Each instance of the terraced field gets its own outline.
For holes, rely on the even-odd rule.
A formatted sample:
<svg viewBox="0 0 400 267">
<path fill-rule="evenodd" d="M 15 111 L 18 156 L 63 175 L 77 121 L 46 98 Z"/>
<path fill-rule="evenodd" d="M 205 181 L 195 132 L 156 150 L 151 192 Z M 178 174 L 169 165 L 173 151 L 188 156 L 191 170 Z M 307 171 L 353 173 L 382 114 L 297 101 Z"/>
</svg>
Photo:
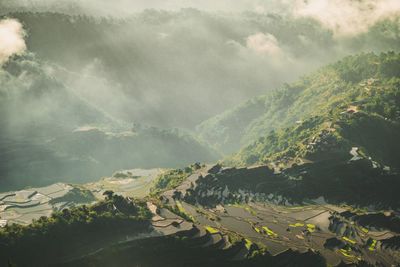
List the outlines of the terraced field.
<svg viewBox="0 0 400 267">
<path fill-rule="evenodd" d="M 111 177 L 106 177 L 97 182 L 81 185 L 74 185 L 59 183 L 40 188 L 32 188 L 14 192 L 0 193 L 0 227 L 13 223 L 25 225 L 30 224 L 33 219 L 38 219 L 42 216 L 50 216 L 54 210 L 60 210 L 77 205 L 88 204 L 104 198 L 103 193 L 108 190 L 114 191 L 117 194 L 128 197 L 143 197 L 148 194 L 153 181 L 162 169 L 143 170 L 139 168 L 132 170 L 126 170 L 117 172 Z"/>
<path fill-rule="evenodd" d="M 228 196 L 233 196 L 233 200 L 237 199 L 234 194 L 250 194 L 240 189 L 235 192 L 229 191 L 227 183 L 225 190 L 208 188 L 199 189 L 202 185 L 202 180 L 216 170 L 210 166 L 192 175 L 183 183 L 174 190 L 166 191 L 161 197 L 163 204 L 172 207 L 176 207 L 199 227 L 203 227 L 213 234 L 218 233 L 222 235 L 232 233 L 239 235 L 239 239 L 250 248 L 253 243 L 257 249 L 261 249 L 274 257 L 281 255 L 290 251 L 295 251 L 301 254 L 312 252 L 320 255 L 329 266 L 337 266 L 342 263 L 351 264 L 358 264 L 363 262 L 375 265 L 396 266 L 400 263 L 397 250 L 388 249 L 387 243 L 395 237 L 399 237 L 399 231 L 395 228 L 374 226 L 374 219 L 367 222 L 356 221 L 354 216 L 362 217 L 380 213 L 380 211 L 366 210 L 355 210 L 350 206 L 338 206 L 324 203 L 324 201 L 310 201 L 306 204 L 298 205 L 284 205 L 276 204 L 276 201 L 257 201 L 254 193 L 251 201 L 233 202 Z M 193 196 L 194 192 L 209 200 L 209 206 L 206 202 L 198 203 Z M 382 220 L 391 221 L 399 215 L 387 211 Z M 213 197 L 220 197 L 225 194 L 227 196 L 221 204 L 214 205 Z M 252 256 L 251 249 L 235 258 L 245 258 Z M 246 199 L 245 195 L 242 199 Z"/>
<path fill-rule="evenodd" d="M 357 209 L 351 206 L 328 204 L 321 198 L 296 204 L 282 198 L 270 198 L 229 183 L 229 179 L 221 178 L 222 173 L 231 173 L 235 170 L 224 169 L 217 166 L 205 165 L 195 170 L 176 188 L 163 191 L 157 195 L 147 196 L 154 181 L 164 171 L 159 169 L 120 171 L 95 183 L 80 185 L 55 184 L 51 186 L 1 194 L 1 224 L 28 224 L 34 219 L 50 215 L 52 211 L 92 202 L 104 198 L 103 193 L 109 190 L 129 198 L 133 197 L 146 199 L 148 208 L 152 214 L 150 228 L 142 233 L 128 234 L 117 238 L 107 245 L 88 247 L 57 262 L 56 266 L 95 266 L 106 263 L 110 266 L 153 266 L 161 259 L 153 257 L 154 253 L 165 258 L 164 266 L 203 266 L 207 264 L 222 266 L 262 266 L 266 264 L 284 264 L 281 266 L 341 266 L 363 266 L 367 264 L 382 266 L 396 266 L 400 265 L 399 248 L 400 233 L 398 223 L 399 214 L 394 211 L 382 211 L 370 209 Z M 253 175 L 263 169 L 249 169 Z"/>
</svg>

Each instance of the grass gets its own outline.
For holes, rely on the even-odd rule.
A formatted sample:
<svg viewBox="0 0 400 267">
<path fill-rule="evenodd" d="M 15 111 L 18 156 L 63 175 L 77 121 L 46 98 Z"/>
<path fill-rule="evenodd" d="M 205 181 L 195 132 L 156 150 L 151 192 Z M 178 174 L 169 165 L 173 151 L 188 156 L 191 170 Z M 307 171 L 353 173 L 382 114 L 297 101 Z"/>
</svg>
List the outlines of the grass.
<svg viewBox="0 0 400 267">
<path fill-rule="evenodd" d="M 340 253 L 347 258 L 352 260 L 355 261 L 360 261 L 361 259 L 361 258 L 351 254 L 352 250 L 351 248 L 347 246 L 348 247 L 343 248 L 339 250 Z"/>
<path fill-rule="evenodd" d="M 303 227 L 306 225 L 303 223 L 297 223 L 293 224 L 289 224 L 290 227 Z"/>
<path fill-rule="evenodd" d="M 155 180 L 154 186 L 151 189 L 151 193 L 152 195 L 156 195 L 167 190 L 173 189 L 177 187 L 191 175 L 193 170 L 189 167 L 188 167 L 184 169 L 174 169 L 166 171 L 160 174 Z"/>
<path fill-rule="evenodd" d="M 246 249 L 250 251 L 253 244 L 253 242 L 251 240 L 247 239 L 245 239 L 245 245 Z"/>
<path fill-rule="evenodd" d="M 261 234 L 262 230 L 261 232 L 260 228 L 256 227 L 253 226 L 253 228 L 257 233 Z"/>
<path fill-rule="evenodd" d="M 345 249 L 345 248 L 341 249 L 338 251 L 343 255 L 347 257 L 352 257 L 354 256 L 350 254 L 351 250 L 350 248 Z"/>
<path fill-rule="evenodd" d="M 175 201 L 176 205 L 177 208 L 180 214 L 185 214 L 186 217 L 191 218 L 189 219 L 193 222 L 195 222 L 195 218 L 185 210 L 180 201 Z"/>
<path fill-rule="evenodd" d="M 307 224 L 307 230 L 312 233 L 313 231 L 314 233 L 316 229 L 316 225 L 312 224 Z"/>
<path fill-rule="evenodd" d="M 382 67 L 386 64 L 400 65 L 400 54 L 392 53 L 377 55 L 370 53 L 346 58 L 332 65 L 323 68 L 314 74 L 304 78 L 298 82 L 270 93 L 269 96 L 264 96 L 265 107 L 257 113 L 259 117 L 251 118 L 255 120 L 237 137 L 234 146 L 241 143 L 245 145 L 239 152 L 225 159 L 225 163 L 229 165 L 247 166 L 255 164 L 261 164 L 285 158 L 314 158 L 319 159 L 320 152 L 327 151 L 326 147 L 341 152 L 347 152 L 348 147 L 340 147 L 349 143 L 357 144 L 360 148 L 360 154 L 371 157 L 388 165 L 395 165 L 399 162 L 393 160 L 398 150 L 389 144 L 396 146 L 397 127 L 390 125 L 389 121 L 398 121 L 400 112 L 399 108 L 400 96 L 398 89 L 400 81 L 398 71 L 393 72 L 394 68 Z M 332 146 L 323 145 L 323 141 L 313 147 L 307 145 L 324 130 L 330 130 L 329 139 Z M 227 131 L 223 131 L 223 139 L 236 139 L 237 127 L 225 125 L 223 120 L 220 126 L 228 126 Z M 379 82 L 372 84 L 367 92 L 359 83 L 371 78 L 377 78 Z M 357 116 L 348 116 L 342 113 L 350 106 L 356 106 L 359 111 Z M 232 121 L 236 121 L 242 117 L 243 110 L 239 110 L 230 114 Z M 384 150 L 381 140 L 389 143 L 388 152 Z M 364 117 L 369 116 L 365 121 L 358 121 L 358 117 Z M 254 101 L 254 107 L 260 105 L 259 101 Z M 293 123 L 300 119 L 303 123 L 297 124 Z M 319 141 L 328 140 L 318 138 Z"/>
<path fill-rule="evenodd" d="M 368 248 L 369 251 L 375 251 L 376 250 L 377 240 L 372 239 L 371 243 Z"/>
<path fill-rule="evenodd" d="M 269 237 L 276 238 L 278 237 L 278 234 L 274 232 L 269 228 L 267 226 L 263 226 L 262 228 L 264 231 Z"/>
<path fill-rule="evenodd" d="M 357 244 L 356 243 L 356 241 L 346 237 L 342 237 L 342 239 L 348 243 L 352 244 L 353 245 Z"/>
<path fill-rule="evenodd" d="M 213 227 L 209 226 L 205 226 L 205 229 L 211 234 L 216 234 L 221 232 L 217 229 Z"/>
</svg>

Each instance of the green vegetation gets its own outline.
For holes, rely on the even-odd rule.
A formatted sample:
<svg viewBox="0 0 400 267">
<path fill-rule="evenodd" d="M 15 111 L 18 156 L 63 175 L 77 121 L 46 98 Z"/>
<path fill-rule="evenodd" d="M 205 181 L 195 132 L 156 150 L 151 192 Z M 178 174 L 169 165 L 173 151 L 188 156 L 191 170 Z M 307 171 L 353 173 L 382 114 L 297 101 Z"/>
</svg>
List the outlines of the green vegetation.
<svg viewBox="0 0 400 267">
<path fill-rule="evenodd" d="M 313 231 L 314 233 L 316 229 L 316 225 L 312 224 L 307 224 L 306 227 L 307 225 L 307 230 L 312 233 Z"/>
<path fill-rule="evenodd" d="M 219 230 L 213 227 L 209 226 L 205 226 L 205 229 L 211 234 L 215 234 L 221 232 Z"/>
<path fill-rule="evenodd" d="M 122 172 L 118 172 L 114 174 L 113 175 L 114 178 L 118 178 L 122 179 L 130 177 L 129 175 Z"/>
<path fill-rule="evenodd" d="M 374 251 L 376 250 L 377 240 L 373 239 L 372 238 L 369 242 L 368 250 L 370 251 Z"/>
<path fill-rule="evenodd" d="M 337 63 L 329 65 L 295 83 L 280 88 L 265 95 L 253 99 L 235 108 L 205 122 L 198 127 L 201 136 L 212 144 L 220 144 L 223 152 L 230 153 L 246 145 L 251 145 L 247 150 L 253 150 L 255 154 L 246 156 L 241 159 L 234 160 L 235 163 L 249 164 L 256 162 L 260 157 L 260 152 L 265 158 L 269 155 L 287 150 L 289 155 L 294 153 L 298 148 L 302 148 L 299 143 L 309 136 L 316 133 L 317 129 L 324 127 L 320 124 L 341 120 L 340 113 L 345 112 L 352 106 L 370 115 L 393 121 L 399 121 L 400 115 L 400 95 L 398 90 L 400 82 L 400 77 L 398 71 L 393 71 L 390 66 L 397 66 L 400 61 L 400 54 L 390 52 L 377 55 L 370 53 L 347 57 Z M 258 143 L 265 143 L 265 146 L 260 147 L 255 144 L 256 139 Z"/>
<path fill-rule="evenodd" d="M 386 66 L 400 64 L 400 54 L 391 52 L 377 55 L 371 53 L 348 57 L 337 63 L 330 65 L 292 85 L 285 87 L 267 96 L 273 100 L 267 107 L 273 110 L 273 115 L 267 112 L 250 127 L 242 138 L 250 140 L 256 140 L 236 154 L 226 159 L 225 163 L 229 165 L 250 165 L 258 163 L 267 163 L 281 160 L 285 167 L 298 162 L 305 158 L 311 160 L 348 155 L 351 147 L 359 147 L 359 153 L 365 157 L 371 156 L 374 160 L 382 164 L 400 168 L 399 157 L 400 145 L 396 140 L 400 140 L 400 77 L 398 72 L 392 71 Z M 276 113 L 280 114 L 278 119 Z"/>
<path fill-rule="evenodd" d="M 278 234 L 273 231 L 268 227 L 267 226 L 263 226 L 262 228 L 264 231 L 269 237 L 276 238 L 278 237 Z"/>
<path fill-rule="evenodd" d="M 352 245 L 356 244 L 356 241 L 349 238 L 345 236 L 341 238 L 343 239 L 343 240 Z"/>
<path fill-rule="evenodd" d="M 253 245 L 253 242 L 251 240 L 247 239 L 245 239 L 245 247 L 248 248 L 246 249 L 250 251 Z"/>
<path fill-rule="evenodd" d="M 386 51 L 388 46 L 398 48 L 399 18 L 383 19 L 355 37 L 338 38 L 323 23 L 301 16 L 246 12 L 242 14 L 212 14 L 192 9 L 177 11 L 147 11 L 119 19 L 60 14 L 24 12 L 12 14 L 24 24 L 28 53 L 13 56 L 0 70 L 0 114 L 0 188 L 26 185 L 30 180 L 18 180 L 25 177 L 38 184 L 73 178 L 82 182 L 118 169 L 164 167 L 169 169 L 156 178 L 147 203 L 154 214 L 149 211 L 144 200 L 125 198 L 109 190 L 104 192 L 105 200 L 62 210 L 36 220 L 26 227 L 9 223 L 32 219 L 31 207 L 40 216 L 52 210 L 46 201 L 54 195 L 63 196 L 49 201 L 55 208 L 74 202 L 79 204 L 93 202 L 106 183 L 130 196 L 139 186 L 124 178 L 134 178 L 130 173 L 118 172 L 92 187 L 93 191 L 77 187 L 67 193 L 69 187 L 46 194 L 28 191 L 3 197 L 12 199 L 1 204 L 8 217 L 1 221 L 0 238 L 0 265 L 39 266 L 326 266 L 325 260 L 347 259 L 339 265 L 361 261 L 361 256 L 374 264 L 383 265 L 395 252 L 383 242 L 398 243 L 400 196 L 397 191 L 400 187 L 400 54 L 389 52 L 378 55 L 371 53 L 348 57 L 299 80 L 246 102 L 200 124 L 197 128 L 199 139 L 182 130 L 157 128 L 171 125 L 190 126 L 248 95 L 254 96 L 260 86 L 270 87 L 297 76 L 304 71 L 354 49 Z M 224 165 L 242 166 L 261 165 L 250 168 L 224 168 L 221 163 L 210 169 L 208 175 L 200 176 L 199 163 L 178 170 L 193 161 L 215 161 L 219 155 L 213 148 L 224 154 L 234 154 L 225 159 Z M 325 201 L 368 207 L 368 211 L 340 209 L 319 203 Z M 378 35 L 372 49 L 356 45 Z M 190 228 L 192 224 L 173 219 L 175 214 L 206 229 Z M 138 119 L 159 126 L 153 127 L 129 122 Z M 258 241 L 269 244 L 272 254 L 259 247 Z M 338 255 L 320 253 L 326 239 L 326 247 Z M 387 211 L 374 214 L 369 210 L 382 207 Z M 146 189 L 151 186 L 152 174 L 146 179 Z M 376 258 L 363 253 L 377 250 Z M 293 218 L 317 222 L 320 227 Z M 241 209 L 224 208 L 228 202 Z M 283 207 L 313 203 L 308 207 Z M 329 233 L 321 228 L 329 221 Z M 380 242 L 371 238 L 379 234 Z M 384 239 L 386 234 L 397 240 Z M 190 208 L 183 201 L 192 201 Z"/>
<path fill-rule="evenodd" d="M 77 188 L 75 187 L 64 196 L 60 198 L 55 198 L 50 200 L 49 203 L 52 204 L 59 202 L 65 202 L 84 203 L 88 203 L 92 202 L 96 200 L 94 196 L 91 191 L 88 190 L 83 188 Z"/>
<path fill-rule="evenodd" d="M 305 224 L 303 223 L 297 223 L 293 224 L 289 224 L 290 227 L 304 227 Z"/>
<path fill-rule="evenodd" d="M 175 201 L 176 205 L 176 207 L 171 210 L 171 211 L 180 216 L 188 221 L 193 222 L 195 222 L 196 221 L 194 217 L 185 210 L 180 201 Z"/>
<path fill-rule="evenodd" d="M 361 257 L 356 256 L 352 254 L 352 250 L 351 246 L 347 245 L 345 247 L 338 250 L 341 254 L 350 260 L 354 262 L 358 262 L 361 261 Z"/>
<path fill-rule="evenodd" d="M 261 232 L 260 228 L 253 226 L 253 228 L 256 232 L 260 234 Z"/>
<path fill-rule="evenodd" d="M 164 191 L 173 189 L 177 187 L 178 186 L 190 176 L 193 172 L 194 171 L 201 168 L 200 164 L 196 163 L 196 164 L 191 165 L 183 169 L 178 169 L 168 170 L 158 176 L 155 181 L 154 185 L 150 190 L 152 195 L 156 195 Z"/>
<path fill-rule="evenodd" d="M 303 223 L 298 222 L 294 224 L 289 224 L 289 227 L 295 228 L 300 227 L 304 227 L 311 233 L 315 232 L 316 228 L 317 229 L 316 225 L 308 223 L 309 224 L 305 224 Z"/>
<path fill-rule="evenodd" d="M 159 175 L 160 176 L 156 179 L 155 184 L 153 188 L 151 188 L 151 194 L 157 194 L 163 191 L 173 189 L 180 185 L 191 173 L 192 172 L 185 172 L 184 170 L 178 169 L 173 169 L 175 170 L 170 170 L 163 173 Z"/>
<path fill-rule="evenodd" d="M 82 206 L 53 213 L 49 218 L 43 217 L 27 226 L 13 225 L 6 226 L 0 233 L 0 259 L 3 260 L 9 259 L 13 262 L 26 266 L 31 262 L 40 262 L 45 266 L 47 262 L 51 262 L 63 255 L 64 259 L 71 257 L 100 248 L 104 244 L 116 242 L 125 238 L 127 234 L 132 234 L 147 231 L 151 214 L 147 208 L 145 203 L 137 200 L 131 201 L 110 192 L 104 201 L 99 202 L 90 206 Z M 2 265 L 7 263 L 3 262 Z"/>
<path fill-rule="evenodd" d="M 194 267 L 209 266 L 237 267 L 246 266 L 280 266 L 284 260 L 285 266 L 314 266 L 318 267 L 327 266 L 324 260 L 319 254 L 312 252 L 304 254 L 291 251 L 285 254 L 282 261 L 282 257 L 274 257 L 263 248 L 259 249 L 255 243 L 248 239 L 244 239 L 239 236 L 231 238 L 234 234 L 228 236 L 233 246 L 227 250 L 211 249 L 208 247 L 198 246 L 194 246 L 190 239 L 182 238 L 176 238 L 176 236 L 148 238 L 148 239 L 135 240 L 126 244 L 116 245 L 99 252 L 99 253 L 81 258 L 61 266 L 65 267 L 86 266 L 174 266 L 196 266 Z M 234 260 L 233 256 L 240 251 L 244 246 L 250 253 L 247 258 Z"/>
</svg>

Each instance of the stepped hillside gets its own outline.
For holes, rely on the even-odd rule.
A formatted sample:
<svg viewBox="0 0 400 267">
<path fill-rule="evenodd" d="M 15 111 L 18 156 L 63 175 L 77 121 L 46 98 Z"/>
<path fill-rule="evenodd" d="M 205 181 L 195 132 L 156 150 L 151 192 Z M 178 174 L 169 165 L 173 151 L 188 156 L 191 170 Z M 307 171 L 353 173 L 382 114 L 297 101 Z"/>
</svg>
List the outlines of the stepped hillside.
<svg viewBox="0 0 400 267">
<path fill-rule="evenodd" d="M 277 0 L 199 1 L 152 1 L 38 0 L 0 0 L 0 266 L 83 267 L 95 266 L 128 267 L 234 266 L 321 267 L 400 267 L 400 9 L 399 0 L 281 1 Z"/>
<path fill-rule="evenodd" d="M 197 131 L 202 138 L 225 153 L 233 153 L 243 146 L 248 145 L 258 138 L 266 136 L 272 131 L 279 132 L 280 129 L 291 127 L 298 130 L 310 128 L 307 124 L 315 124 L 311 118 L 316 117 L 323 121 L 338 120 L 338 114 L 349 109 L 353 106 L 370 119 L 390 127 L 396 127 L 399 117 L 399 98 L 398 94 L 399 80 L 399 55 L 395 53 L 383 53 L 379 55 L 371 53 L 348 57 L 336 63 L 329 65 L 310 75 L 292 84 L 287 84 L 283 87 L 265 95 L 253 99 L 235 108 L 204 122 L 197 127 Z M 289 135 L 281 133 L 271 133 L 270 138 L 280 138 L 281 142 L 278 147 L 268 146 L 267 151 L 261 152 L 260 146 L 256 149 L 253 143 L 253 149 L 265 154 L 282 151 L 286 149 L 291 140 L 283 141 Z M 253 163 L 254 159 L 247 163 Z"/>
<path fill-rule="evenodd" d="M 6 207 L 1 215 L 4 228 L 0 232 L 0 261 L 25 266 L 33 265 L 56 266 L 95 266 L 103 264 L 114 266 L 206 266 L 399 266 L 399 218 L 400 196 L 397 191 L 400 186 L 399 163 L 399 75 L 384 68 L 389 63 L 391 71 L 399 61 L 399 54 L 389 53 L 378 56 L 369 54 L 347 58 L 320 71 L 336 73 L 336 80 L 348 79 L 340 93 L 333 93 L 329 87 L 296 93 L 298 97 L 313 97 L 331 95 L 335 99 L 318 105 L 319 112 L 302 117 L 291 126 L 271 131 L 223 162 L 237 166 L 210 165 L 195 163 L 183 169 L 132 170 L 118 171 L 113 176 L 85 185 L 58 184 L 42 188 L 0 194 L 0 204 Z M 123 154 L 122 149 L 130 151 L 138 147 L 118 140 L 153 136 L 157 129 L 136 124 L 129 132 L 113 133 L 94 127 L 80 127 L 71 134 L 48 141 L 48 146 L 62 154 L 91 158 L 93 153 L 103 165 L 110 158 L 117 158 L 121 165 L 131 153 Z M 105 148 L 108 153 L 101 154 L 91 142 Z M 56 211 L 48 218 L 39 216 L 48 215 L 52 207 Z M 119 143 L 116 151 L 108 143 Z M 66 241 L 54 247 L 55 240 Z M 141 138 L 139 143 L 147 147 L 146 141 Z M 148 194 L 144 199 L 138 200 L 139 195 Z M 259 165 L 240 168 L 236 165 Z M 292 86 L 285 89 L 288 96 Z M 364 72 L 374 66 L 373 72 Z M 41 204 L 47 210 L 37 209 Z M 28 257 L 18 257 L 23 252 Z"/>
<path fill-rule="evenodd" d="M 286 94 L 295 94 L 293 102 L 286 110 L 281 110 L 281 123 L 294 124 L 291 126 L 267 131 L 253 142 L 224 160 L 224 165 L 243 166 L 261 165 L 269 169 L 269 174 L 259 175 L 239 186 L 254 192 L 260 192 L 274 196 L 278 195 L 295 202 L 322 197 L 332 203 L 347 203 L 355 205 L 390 208 L 399 208 L 400 200 L 395 190 L 400 184 L 400 146 L 398 142 L 400 138 L 400 77 L 399 73 L 400 59 L 399 54 L 388 53 L 380 55 L 366 54 L 350 57 L 323 69 L 312 77 L 321 82 L 320 87 L 310 86 L 298 92 L 293 86 L 282 90 Z M 265 126 L 269 120 L 252 123 L 261 127 L 249 130 L 255 132 Z M 228 179 L 227 184 L 237 183 Z M 248 174 L 245 170 L 242 177 Z"/>
<path fill-rule="evenodd" d="M 366 158 L 372 159 L 382 165 L 396 168 L 400 167 L 399 143 L 395 141 L 400 139 L 399 123 L 400 117 L 400 97 L 399 92 L 400 78 L 400 58 L 398 54 L 392 53 L 378 55 L 368 54 L 350 57 L 325 68 L 312 77 L 320 82 L 317 87 L 314 83 L 299 92 L 295 89 L 286 89 L 282 91 L 295 96 L 286 110 L 281 110 L 281 116 L 280 123 L 293 126 L 273 131 L 268 125 L 269 120 L 253 122 L 252 127 L 246 135 L 262 135 L 258 140 L 243 149 L 231 158 L 235 164 L 244 165 L 259 163 L 265 163 L 271 160 L 302 158 L 313 161 L 345 154 L 344 158 L 349 157 L 353 154 L 359 154 Z M 265 129 L 263 136 L 259 129 Z"/>
<path fill-rule="evenodd" d="M 223 168 L 219 165 L 208 165 L 194 164 L 182 170 L 127 170 L 118 172 L 95 183 L 77 185 L 57 184 L 50 186 L 0 194 L 0 203 L 9 207 L 1 213 L 3 227 L 0 231 L 0 262 L 4 264 L 25 266 L 232 266 L 399 266 L 399 218 L 397 212 L 388 210 L 378 211 L 370 207 L 361 209 L 353 206 L 328 204 L 318 199 L 296 204 L 288 193 L 298 193 L 294 185 L 264 166 L 252 168 Z M 138 189 L 152 192 L 146 199 L 137 199 Z M 148 180 L 155 181 L 151 190 L 148 186 Z M 267 193 L 279 188 L 280 194 Z"/>
</svg>

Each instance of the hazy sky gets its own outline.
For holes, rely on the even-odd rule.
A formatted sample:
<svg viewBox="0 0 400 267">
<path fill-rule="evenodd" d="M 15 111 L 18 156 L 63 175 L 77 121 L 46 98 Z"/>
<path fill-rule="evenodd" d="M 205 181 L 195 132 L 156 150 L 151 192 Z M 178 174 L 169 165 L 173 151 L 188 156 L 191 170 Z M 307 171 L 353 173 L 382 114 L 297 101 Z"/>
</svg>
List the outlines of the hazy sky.
<svg viewBox="0 0 400 267">
<path fill-rule="evenodd" d="M 164 128 L 177 127 L 194 131 L 196 125 L 243 102 L 295 81 L 325 65 L 336 61 L 348 55 L 365 52 L 400 51 L 400 0 L 164 0 L 0 0 L 0 66 L 0 138 L 11 139 L 18 137 L 33 143 L 40 142 L 46 149 L 56 149 L 51 144 L 61 136 L 69 136 L 76 128 L 89 125 L 112 131 L 125 131 L 131 128 L 132 122 Z M 158 161 L 151 156 L 142 158 L 143 153 L 155 151 L 159 154 L 161 147 L 169 147 L 171 143 L 147 143 L 144 139 L 142 151 L 137 147 L 131 148 L 138 159 L 157 165 Z M 164 151 L 167 159 L 171 153 L 181 153 L 184 146 L 178 145 Z M 104 149 L 104 143 L 91 136 L 92 146 Z M 50 154 L 50 172 L 57 171 Z M 20 155 L 29 154 L 24 143 Z M 163 137 L 166 131 L 153 131 Z M 80 142 L 71 141 L 75 146 L 80 146 Z M 33 159 L 40 152 L 33 152 Z"/>
<path fill-rule="evenodd" d="M 102 15 L 124 16 L 150 8 L 158 9 L 173 10 L 184 8 L 196 8 L 201 10 L 210 11 L 236 12 L 249 11 L 260 13 L 272 12 L 282 14 L 288 14 L 301 17 L 311 17 L 319 21 L 325 26 L 333 30 L 339 34 L 353 34 L 361 31 L 365 31 L 378 20 L 400 13 L 400 1 L 396 0 L 233 0 L 161 0 L 116 0 L 112 1 L 106 0 L 2 0 L 5 6 L 26 7 L 31 8 L 35 5 L 38 9 L 47 10 L 57 10 L 64 11 L 70 8 L 77 7 L 76 10 L 81 9 L 86 13 Z"/>
<path fill-rule="evenodd" d="M 22 25 L 12 19 L 3 20 L 0 24 L 0 40 L 8 40 L 0 43 L 0 62 L 4 62 L 13 54 L 20 54 L 26 49 L 33 52 L 44 67 L 71 90 L 93 106 L 100 108 L 112 116 L 127 121 L 135 121 L 169 127 L 190 127 L 241 102 L 280 86 L 286 82 L 291 82 L 325 64 L 336 61 L 347 55 L 361 52 L 399 50 L 399 22 L 400 0 L 267 0 L 208 0 L 204 1 L 186 0 L 159 1 L 101 0 L 1 0 L 2 11 L 48 11 L 117 17 L 123 21 L 108 19 L 104 25 L 75 18 L 67 20 L 60 15 L 52 17 L 30 16 Z M 141 10 L 149 8 L 170 11 L 145 12 Z M 204 11 L 182 10 L 187 7 L 191 7 Z"/>
</svg>

